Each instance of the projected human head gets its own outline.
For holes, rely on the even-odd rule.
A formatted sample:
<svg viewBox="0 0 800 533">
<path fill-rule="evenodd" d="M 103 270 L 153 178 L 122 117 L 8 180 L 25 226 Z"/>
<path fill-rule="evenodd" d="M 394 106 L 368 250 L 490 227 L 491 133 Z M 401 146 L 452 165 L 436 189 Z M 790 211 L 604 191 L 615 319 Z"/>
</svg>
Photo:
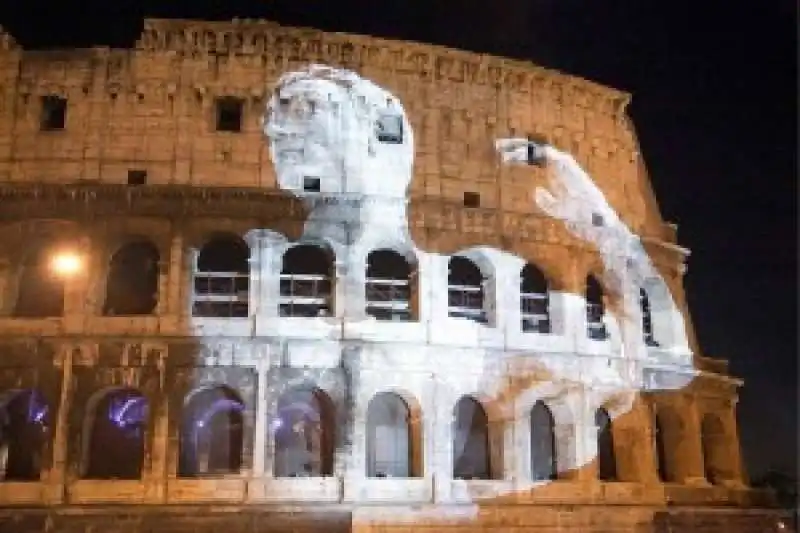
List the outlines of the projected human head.
<svg viewBox="0 0 800 533">
<path fill-rule="evenodd" d="M 350 71 L 317 65 L 310 65 L 304 69 L 285 74 L 279 80 L 269 102 L 263 122 L 264 132 L 268 138 L 279 186 L 302 197 L 359 194 L 377 194 L 393 197 L 403 197 L 410 180 L 413 155 L 413 134 L 402 106 L 394 95 Z"/>
</svg>

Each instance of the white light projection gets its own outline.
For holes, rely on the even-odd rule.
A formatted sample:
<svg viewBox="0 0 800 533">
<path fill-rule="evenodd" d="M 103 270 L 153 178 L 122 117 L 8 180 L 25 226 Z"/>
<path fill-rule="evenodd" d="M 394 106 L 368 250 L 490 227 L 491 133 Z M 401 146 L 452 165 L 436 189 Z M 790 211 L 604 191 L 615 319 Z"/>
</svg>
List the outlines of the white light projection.
<svg viewBox="0 0 800 533">
<path fill-rule="evenodd" d="M 537 190 L 535 201 L 545 213 L 564 222 L 575 235 L 598 248 L 604 262 L 606 287 L 623 298 L 621 317 L 608 312 L 604 318 L 611 330 L 611 342 L 599 343 L 585 340 L 585 329 L 564 318 L 551 335 L 520 334 L 519 272 L 527 261 L 520 257 L 485 245 L 457 253 L 475 262 L 489 281 L 483 281 L 487 312 L 486 323 L 448 316 L 448 256 L 419 249 L 410 237 L 406 209 L 414 157 L 413 132 L 400 101 L 386 90 L 350 71 L 319 65 L 282 75 L 271 97 L 263 123 L 280 187 L 304 199 L 310 211 L 300 243 L 323 243 L 336 255 L 336 305 L 332 317 L 304 318 L 301 335 L 319 339 L 303 361 L 309 366 L 338 366 L 333 352 L 340 355 L 350 378 L 331 381 L 352 388 L 352 440 L 336 442 L 344 462 L 343 475 L 359 501 L 390 502 L 406 497 L 416 486 L 384 482 L 377 488 L 366 477 L 365 413 L 370 399 L 383 392 L 396 392 L 422 416 L 422 478 L 432 480 L 438 502 L 470 504 L 548 483 L 531 480 L 525 415 L 537 400 L 545 401 L 560 425 L 576 425 L 575 433 L 556 443 L 559 473 L 589 464 L 597 454 L 592 418 L 595 409 L 604 405 L 614 418 L 627 411 L 637 390 L 662 387 L 644 375 L 662 364 L 644 344 L 639 307 L 639 288 L 646 288 L 657 305 L 656 319 L 663 323 L 657 331 L 672 377 L 669 387 L 683 387 L 693 375 L 683 319 L 637 236 L 627 229 L 589 177 L 567 153 L 519 139 L 499 140 L 496 145 L 505 163 L 529 159 L 529 149 L 552 165 L 554 180 L 550 191 Z M 483 402 L 489 421 L 514 419 L 514 429 L 496 435 L 491 428 L 488 442 L 513 440 L 515 457 L 491 466 L 490 481 L 452 480 L 453 457 L 461 453 L 465 438 L 452 439 L 453 411 L 459 399 L 467 394 Z M 414 321 L 381 322 L 365 314 L 365 267 L 369 252 L 379 249 L 395 250 L 416 265 L 418 310 Z M 551 304 L 562 316 L 579 317 L 585 312 L 584 296 L 551 291 Z M 458 513 L 474 514 L 476 506 L 460 507 Z M 275 233 L 284 250 L 294 245 Z M 376 507 L 374 512 L 384 517 L 387 509 Z M 417 501 L 426 501 L 423 487 Z"/>
</svg>

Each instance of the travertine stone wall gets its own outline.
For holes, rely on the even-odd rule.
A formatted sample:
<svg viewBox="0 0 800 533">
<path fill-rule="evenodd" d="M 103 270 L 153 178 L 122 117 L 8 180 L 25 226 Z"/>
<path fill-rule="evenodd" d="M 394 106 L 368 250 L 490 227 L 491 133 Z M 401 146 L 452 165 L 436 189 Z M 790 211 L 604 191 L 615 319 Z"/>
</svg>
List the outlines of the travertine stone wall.
<svg viewBox="0 0 800 533">
<path fill-rule="evenodd" d="M 533 135 L 575 154 L 628 225 L 643 236 L 653 260 L 666 275 L 676 301 L 684 305 L 682 281 L 686 251 L 675 245 L 674 229 L 661 219 L 626 110 L 627 94 L 529 64 L 426 45 L 284 27 L 261 21 L 222 23 L 150 20 L 134 50 L 25 51 L 0 29 L 0 393 L 29 388 L 40 390 L 52 409 L 40 483 L 0 483 L 0 505 L 20 506 L 9 519 L 0 512 L 0 531 L 82 531 L 113 515 L 120 530 L 200 528 L 190 515 L 204 515 L 206 530 L 270 531 L 288 518 L 252 516 L 244 505 L 287 502 L 333 506 L 328 515 L 376 532 L 385 526 L 352 512 L 358 501 L 404 496 L 411 507 L 424 507 L 452 495 L 446 476 L 347 485 L 354 472 L 363 478 L 362 464 L 337 455 L 333 478 L 273 480 L 272 443 L 266 428 L 277 384 L 300 350 L 269 336 L 262 326 L 277 316 L 272 280 L 280 258 L 264 227 L 295 238 L 306 214 L 278 191 L 259 123 L 270 87 L 281 73 L 311 61 L 352 68 L 401 97 L 418 136 L 409 225 L 419 245 L 446 253 L 476 243 L 513 250 L 543 268 L 556 290 L 578 293 L 598 258 L 536 212 L 529 195 L 546 178 L 543 169 L 500 166 L 493 147 L 494 138 Z M 599 531 L 613 521 L 621 530 L 638 531 L 667 505 L 761 505 L 757 493 L 743 487 L 734 414 L 737 380 L 728 376 L 723 362 L 697 357 L 697 366 L 706 372 L 682 391 L 645 396 L 613 425 L 621 482 L 599 484 L 594 463 L 540 489 L 514 493 L 515 509 L 486 506 L 477 525 L 498 531 L 513 525 L 552 531 Z M 214 479 L 177 479 L 178 426 L 185 397 L 196 386 L 226 384 L 245 401 L 242 473 Z M 98 392 L 124 386 L 139 389 L 150 403 L 142 478 L 129 481 L 81 480 L 88 418 Z M 219 230 L 241 235 L 251 247 L 253 317 L 233 327 L 200 324 L 189 317 L 193 260 L 205 238 Z M 68 243 L 87 260 L 87 268 L 67 284 L 63 318 L 25 319 L 11 317 L 20 265 L 31 246 L 47 239 Z M 110 255 L 133 235 L 150 239 L 160 251 L 158 308 L 152 316 L 100 317 Z M 699 420 L 708 412 L 721 419 L 729 444 L 718 463 L 724 483 L 713 487 L 705 482 Z M 242 133 L 214 132 L 214 98 L 233 95 L 245 101 Z M 662 413 L 673 443 L 667 457 L 670 482 L 658 482 L 653 444 L 653 413 Z M 64 131 L 39 131 L 40 96 L 61 95 L 69 100 Z M 525 485 L 525 470 L 518 446 L 501 431 L 500 444 L 508 461 L 498 482 Z M 576 439 L 593 439 L 591 426 L 563 423 L 557 429 L 560 455 L 569 455 Z M 96 504 L 96 510 L 65 516 L 21 509 L 35 505 Z M 152 503 L 156 519 L 132 512 L 122 521 L 109 505 Z M 125 188 L 129 169 L 147 170 L 149 188 Z M 326 350 L 330 368 L 342 369 L 350 352 Z M 479 192 L 481 208 L 464 209 L 463 192 Z M 524 419 L 492 420 L 524 434 Z M 343 390 L 340 374 L 332 373 L 330 390 Z M 427 464 L 437 465 L 433 450 L 425 450 Z M 197 341 L 198 326 L 214 340 Z M 356 426 L 348 417 L 341 424 L 351 434 Z M 319 526 L 287 525 L 303 531 Z M 602 520 L 596 510 L 607 503 Z"/>
</svg>

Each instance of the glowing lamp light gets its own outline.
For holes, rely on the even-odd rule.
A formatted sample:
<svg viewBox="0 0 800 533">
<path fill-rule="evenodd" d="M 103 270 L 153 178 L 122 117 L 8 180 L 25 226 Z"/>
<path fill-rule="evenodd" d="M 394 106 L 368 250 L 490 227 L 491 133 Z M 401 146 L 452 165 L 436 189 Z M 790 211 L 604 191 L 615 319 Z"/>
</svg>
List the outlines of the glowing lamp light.
<svg viewBox="0 0 800 533">
<path fill-rule="evenodd" d="M 54 273 L 63 277 L 69 277 L 74 275 L 80 271 L 82 264 L 81 258 L 77 254 L 70 252 L 59 252 L 53 256 L 51 263 L 51 267 Z"/>
</svg>

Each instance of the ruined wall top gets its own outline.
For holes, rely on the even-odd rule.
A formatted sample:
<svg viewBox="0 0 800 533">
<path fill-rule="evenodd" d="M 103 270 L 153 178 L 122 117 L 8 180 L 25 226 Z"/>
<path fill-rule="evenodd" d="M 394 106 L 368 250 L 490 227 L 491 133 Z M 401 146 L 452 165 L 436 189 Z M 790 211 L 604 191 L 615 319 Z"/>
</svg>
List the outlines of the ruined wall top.
<svg viewBox="0 0 800 533">
<path fill-rule="evenodd" d="M 615 101 L 618 115 L 622 115 L 631 97 L 628 93 L 577 77 L 571 76 L 524 61 L 464 51 L 452 48 L 415 42 L 393 40 L 340 32 L 332 33 L 311 28 L 289 27 L 263 19 L 235 19 L 231 21 L 205 21 L 174 19 L 145 19 L 143 32 L 136 44 L 137 50 L 180 54 L 235 55 L 259 55 L 273 50 L 289 48 L 291 57 L 304 58 L 341 54 L 345 63 L 354 66 L 368 63 L 377 66 L 388 66 L 396 70 L 417 73 L 424 78 L 434 77 L 481 85 L 503 85 L 512 90 L 529 90 L 532 84 L 568 85 L 596 98 Z"/>
<path fill-rule="evenodd" d="M 16 49 L 17 45 L 16 41 L 10 33 L 8 33 L 0 24 L 0 51 L 6 51 Z"/>
</svg>

